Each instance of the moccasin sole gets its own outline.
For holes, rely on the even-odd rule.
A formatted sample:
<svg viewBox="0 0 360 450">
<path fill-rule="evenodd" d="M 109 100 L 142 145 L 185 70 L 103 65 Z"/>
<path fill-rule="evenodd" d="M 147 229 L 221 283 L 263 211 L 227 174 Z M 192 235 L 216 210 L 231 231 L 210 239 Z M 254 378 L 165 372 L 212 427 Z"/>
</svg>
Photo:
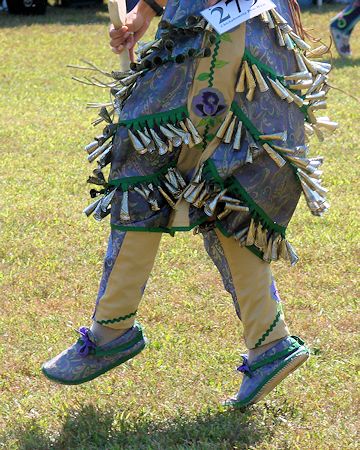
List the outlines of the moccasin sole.
<svg viewBox="0 0 360 450">
<path fill-rule="evenodd" d="M 254 404 L 260 401 L 267 395 L 282 381 L 289 375 L 293 372 L 306 361 L 309 357 L 309 353 L 305 352 L 302 352 L 295 357 L 288 363 L 267 382 L 261 389 L 249 404 L 250 405 Z"/>
<path fill-rule="evenodd" d="M 245 408 L 256 403 L 260 401 L 268 394 L 283 380 L 305 362 L 309 357 L 309 352 L 306 347 L 302 347 L 297 350 L 291 357 L 288 361 L 281 365 L 270 375 L 263 385 L 256 390 L 252 396 L 250 396 L 244 400 L 238 402 L 234 401 L 227 401 L 223 402 L 223 406 L 235 408 L 236 409 L 241 408 Z"/>
</svg>

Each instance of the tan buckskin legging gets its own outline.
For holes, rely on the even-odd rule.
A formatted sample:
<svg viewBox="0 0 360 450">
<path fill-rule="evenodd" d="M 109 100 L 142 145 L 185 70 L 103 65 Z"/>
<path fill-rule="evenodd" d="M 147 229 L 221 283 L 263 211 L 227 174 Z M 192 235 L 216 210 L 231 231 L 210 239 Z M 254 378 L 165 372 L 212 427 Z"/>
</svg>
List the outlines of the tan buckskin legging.
<svg viewBox="0 0 360 450">
<path fill-rule="evenodd" d="M 232 295 L 237 312 L 243 323 L 245 342 L 249 349 L 258 347 L 289 335 L 281 310 L 280 301 L 271 272 L 269 263 L 265 262 L 245 248 L 240 247 L 234 239 L 225 237 L 217 230 L 211 230 L 204 233 L 205 247 L 221 274 L 226 288 Z M 105 265 L 109 267 L 104 272 L 98 300 L 93 318 L 96 322 L 114 329 L 126 329 L 132 326 L 148 279 L 152 270 L 161 239 L 161 233 L 143 232 L 122 232 L 113 230 L 110 244 L 111 250 L 105 259 Z"/>
</svg>

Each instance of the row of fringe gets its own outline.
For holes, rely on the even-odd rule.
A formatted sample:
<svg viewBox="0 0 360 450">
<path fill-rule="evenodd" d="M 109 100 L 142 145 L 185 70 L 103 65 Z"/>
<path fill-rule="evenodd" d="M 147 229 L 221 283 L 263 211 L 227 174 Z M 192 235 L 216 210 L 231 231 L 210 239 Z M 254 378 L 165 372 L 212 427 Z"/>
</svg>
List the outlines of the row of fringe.
<svg viewBox="0 0 360 450">
<path fill-rule="evenodd" d="M 338 125 L 326 117 L 315 118 L 314 111 L 326 108 L 326 97 L 329 87 L 327 83 L 331 65 L 308 59 L 320 57 L 323 48 L 313 49 L 296 34 L 283 17 L 275 9 L 261 14 L 261 19 L 275 32 L 280 46 L 285 46 L 294 53 L 298 68 L 298 72 L 280 77 L 275 77 L 261 65 L 251 63 L 252 59 L 244 57 L 235 91 L 246 94 L 247 101 L 253 101 L 256 88 L 262 93 L 271 89 L 283 100 L 297 105 L 306 115 L 306 131 L 309 136 L 315 134 L 323 141 L 323 130 L 333 131 Z M 139 47 L 140 61 L 129 71 L 108 73 L 89 63 L 81 69 L 97 70 L 114 81 L 104 82 L 92 77 L 79 81 L 105 88 L 110 88 L 114 101 L 108 104 L 89 104 L 90 107 L 100 107 L 99 117 L 92 124 L 107 123 L 103 133 L 86 147 L 89 162 L 97 161 L 97 167 L 87 181 L 102 187 L 101 191 L 92 190 L 93 198 L 104 193 L 83 211 L 87 216 L 94 215 L 95 219 L 101 220 L 109 214 L 117 188 L 108 185 L 102 171 L 111 161 L 112 139 L 118 126 L 112 122 L 114 113 L 120 114 L 124 103 L 131 93 L 140 77 L 155 65 L 142 64 L 142 60 L 148 60 L 153 51 L 164 48 L 171 52 L 173 48 L 171 39 L 177 35 L 205 31 L 209 32 L 209 44 L 213 43 L 213 30 L 201 19 L 191 18 L 185 31 L 163 26 L 165 30 L 161 38 Z M 253 136 L 233 107 L 225 118 L 216 135 L 219 140 L 226 144 L 231 144 L 235 152 L 240 150 L 245 132 L 249 143 L 244 163 L 252 163 L 253 159 L 265 151 L 280 169 L 288 162 L 294 168 L 301 184 L 308 206 L 314 215 L 321 216 L 328 208 L 325 189 L 321 183 L 323 157 L 309 158 L 307 146 L 288 148 L 284 145 L 287 139 L 287 131 Z M 203 177 L 203 165 L 197 172 L 190 184 L 186 183 L 179 171 L 173 167 L 159 177 L 156 183 L 137 183 L 122 192 L 120 221 L 125 224 L 131 222 L 131 213 L 129 209 L 129 192 L 135 192 L 147 201 L 152 211 L 160 211 L 156 193 L 160 193 L 172 209 L 181 197 L 197 208 L 201 208 L 209 218 L 223 219 L 233 212 L 251 214 L 249 207 L 243 201 L 231 196 L 226 189 L 222 189 L 215 183 Z M 154 127 L 145 125 L 140 128 L 128 127 L 128 135 L 134 149 L 139 154 L 158 152 L 159 156 L 170 153 L 184 145 L 192 147 L 201 143 L 203 138 L 189 118 L 185 117 L 181 120 L 155 123 Z M 252 217 L 249 225 L 235 232 L 232 236 L 243 246 L 254 246 L 261 250 L 265 261 L 276 260 L 281 257 L 295 265 L 298 259 L 295 251 L 282 234 L 266 227 L 261 218 Z M 207 57 L 209 52 L 194 52 L 192 57 Z"/>
</svg>

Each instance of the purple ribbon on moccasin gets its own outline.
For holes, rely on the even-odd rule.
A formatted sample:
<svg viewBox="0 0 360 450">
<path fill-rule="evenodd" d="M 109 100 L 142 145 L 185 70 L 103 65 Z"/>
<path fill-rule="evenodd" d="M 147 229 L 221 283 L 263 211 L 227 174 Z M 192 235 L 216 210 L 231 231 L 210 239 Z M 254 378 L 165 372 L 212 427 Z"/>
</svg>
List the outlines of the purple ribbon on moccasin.
<svg viewBox="0 0 360 450">
<path fill-rule="evenodd" d="M 90 352 L 96 348 L 96 344 L 95 339 L 90 329 L 86 327 L 81 327 L 77 330 L 80 335 L 80 339 L 82 344 L 81 346 L 78 350 L 79 355 L 84 356 L 84 357 L 88 356 Z"/>
<path fill-rule="evenodd" d="M 238 371 L 251 378 L 252 374 L 252 372 L 248 363 L 248 360 L 247 355 L 241 355 L 241 356 L 243 359 L 243 363 L 241 366 L 237 367 L 237 371 Z"/>
</svg>

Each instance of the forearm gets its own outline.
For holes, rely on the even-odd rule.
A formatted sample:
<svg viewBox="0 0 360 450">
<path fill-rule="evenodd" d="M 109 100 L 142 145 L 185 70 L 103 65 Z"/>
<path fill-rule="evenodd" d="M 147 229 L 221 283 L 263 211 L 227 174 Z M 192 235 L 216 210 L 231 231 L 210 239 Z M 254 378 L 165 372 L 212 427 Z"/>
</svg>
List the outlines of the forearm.
<svg viewBox="0 0 360 450">
<path fill-rule="evenodd" d="M 137 7 L 139 12 L 140 13 L 145 17 L 150 20 L 156 15 L 155 11 L 143 0 L 140 0 L 140 1 Z M 156 2 L 159 6 L 164 7 L 166 6 L 167 2 L 167 0 L 156 0 Z"/>
</svg>

